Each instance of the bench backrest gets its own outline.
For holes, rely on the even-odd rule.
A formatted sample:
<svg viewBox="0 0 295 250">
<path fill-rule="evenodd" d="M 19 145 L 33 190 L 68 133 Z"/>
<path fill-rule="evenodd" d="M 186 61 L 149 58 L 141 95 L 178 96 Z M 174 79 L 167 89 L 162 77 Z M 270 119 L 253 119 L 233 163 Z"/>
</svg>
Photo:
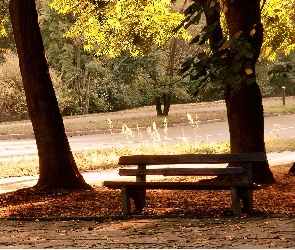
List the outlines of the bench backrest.
<svg viewBox="0 0 295 250">
<path fill-rule="evenodd" d="M 168 155 L 143 155 L 121 156 L 119 159 L 119 165 L 151 165 L 174 164 L 210 164 L 233 163 L 246 163 L 259 162 L 263 162 L 267 160 L 265 153 L 261 152 L 257 153 L 239 153 L 217 154 L 190 154 Z"/>
</svg>

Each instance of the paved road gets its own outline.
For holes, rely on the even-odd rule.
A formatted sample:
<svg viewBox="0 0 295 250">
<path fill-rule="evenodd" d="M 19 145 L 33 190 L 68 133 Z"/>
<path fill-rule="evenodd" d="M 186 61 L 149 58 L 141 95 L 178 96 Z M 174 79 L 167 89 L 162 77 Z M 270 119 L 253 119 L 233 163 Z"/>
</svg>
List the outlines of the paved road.
<svg viewBox="0 0 295 250">
<path fill-rule="evenodd" d="M 131 145 L 148 144 L 152 142 L 151 136 L 147 132 L 146 128 L 142 128 L 141 131 L 142 138 L 139 138 L 137 133 L 134 130 L 134 137 L 126 139 L 123 135 L 118 132 L 113 135 L 109 133 L 103 133 L 79 136 L 72 136 L 68 138 L 73 152 L 97 149 L 105 149 L 115 147 L 123 147 Z M 215 121 L 200 123 L 198 127 L 197 138 L 193 128 L 188 124 L 170 127 L 168 129 L 168 136 L 167 140 L 171 145 L 183 140 L 188 140 L 189 143 L 195 143 L 196 139 L 200 142 L 214 142 L 229 141 L 229 134 L 227 121 L 220 121 Z M 295 137 L 295 115 L 270 116 L 265 117 L 265 136 Z M 37 155 L 37 150 L 35 140 L 31 139 L 24 140 L 8 140 L 0 141 L 0 157 L 7 157 L 26 154 Z M 158 132 L 160 136 L 159 144 L 165 142 L 165 134 L 163 128 L 158 128 Z"/>
<path fill-rule="evenodd" d="M 209 218 L 205 219 L 191 218 L 185 218 L 139 219 L 103 222 L 74 220 L 66 221 L 0 221 L 0 248 L 17 248 L 21 249 L 26 248 L 96 248 L 102 249 L 129 248 L 155 248 L 160 249 L 179 248 L 183 249 L 196 248 L 227 248 L 252 249 L 275 248 L 295 248 L 295 218 L 282 217 L 282 216 L 271 218 L 258 216 L 254 217 L 244 218 L 238 219 L 232 218 Z"/>
</svg>

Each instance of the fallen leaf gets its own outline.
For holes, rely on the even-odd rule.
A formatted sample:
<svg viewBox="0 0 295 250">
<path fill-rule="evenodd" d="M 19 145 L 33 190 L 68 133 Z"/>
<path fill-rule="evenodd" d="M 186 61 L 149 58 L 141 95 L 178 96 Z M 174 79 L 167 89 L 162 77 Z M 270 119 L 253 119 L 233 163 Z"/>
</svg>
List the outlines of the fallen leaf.
<svg viewBox="0 0 295 250">
<path fill-rule="evenodd" d="M 226 240 L 232 241 L 235 237 L 233 236 L 226 236 Z"/>
</svg>

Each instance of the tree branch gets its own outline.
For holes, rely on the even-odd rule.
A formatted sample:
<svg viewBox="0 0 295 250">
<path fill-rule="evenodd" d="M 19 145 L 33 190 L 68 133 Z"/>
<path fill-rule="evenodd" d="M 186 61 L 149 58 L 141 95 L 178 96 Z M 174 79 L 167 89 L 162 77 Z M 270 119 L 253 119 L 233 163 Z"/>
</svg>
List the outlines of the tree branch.
<svg viewBox="0 0 295 250">
<path fill-rule="evenodd" d="M 216 51 L 215 45 L 220 42 L 223 38 L 222 27 L 221 29 L 220 18 L 220 12 L 217 11 L 214 7 L 215 6 L 208 6 L 208 1 L 206 0 L 194 0 L 194 2 L 199 3 L 204 9 L 205 7 L 214 8 L 212 13 L 208 13 L 208 11 L 205 11 L 205 14 L 207 26 L 210 26 L 214 24 L 214 23 L 218 23 L 217 24 L 209 38 L 209 41 L 210 47 L 213 52 Z M 216 4 L 220 5 L 216 0 L 215 4 Z"/>
</svg>

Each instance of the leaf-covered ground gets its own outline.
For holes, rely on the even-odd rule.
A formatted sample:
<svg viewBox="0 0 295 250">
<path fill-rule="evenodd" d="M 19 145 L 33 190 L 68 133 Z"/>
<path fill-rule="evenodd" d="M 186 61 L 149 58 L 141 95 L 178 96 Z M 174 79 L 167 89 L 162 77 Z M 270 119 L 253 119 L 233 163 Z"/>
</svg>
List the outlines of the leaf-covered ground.
<svg viewBox="0 0 295 250">
<path fill-rule="evenodd" d="M 13 192 L 0 195 L 0 218 L 11 217 L 50 217 L 71 216 L 75 217 L 86 216 L 97 216 L 120 215 L 121 211 L 120 190 L 112 190 L 102 187 L 97 187 L 92 190 L 74 190 L 70 191 L 62 190 L 56 190 L 49 192 L 43 192 L 32 189 L 24 189 Z M 219 216 L 228 215 L 230 211 L 230 198 L 229 191 L 180 191 L 152 190 L 147 192 L 147 206 L 143 213 L 148 215 L 171 214 L 180 214 L 200 216 Z M 291 165 L 279 165 L 271 168 L 277 182 L 258 191 L 254 191 L 254 209 L 256 213 L 264 212 L 269 213 L 278 213 L 288 215 L 295 215 L 295 176 L 287 174 Z"/>
</svg>

